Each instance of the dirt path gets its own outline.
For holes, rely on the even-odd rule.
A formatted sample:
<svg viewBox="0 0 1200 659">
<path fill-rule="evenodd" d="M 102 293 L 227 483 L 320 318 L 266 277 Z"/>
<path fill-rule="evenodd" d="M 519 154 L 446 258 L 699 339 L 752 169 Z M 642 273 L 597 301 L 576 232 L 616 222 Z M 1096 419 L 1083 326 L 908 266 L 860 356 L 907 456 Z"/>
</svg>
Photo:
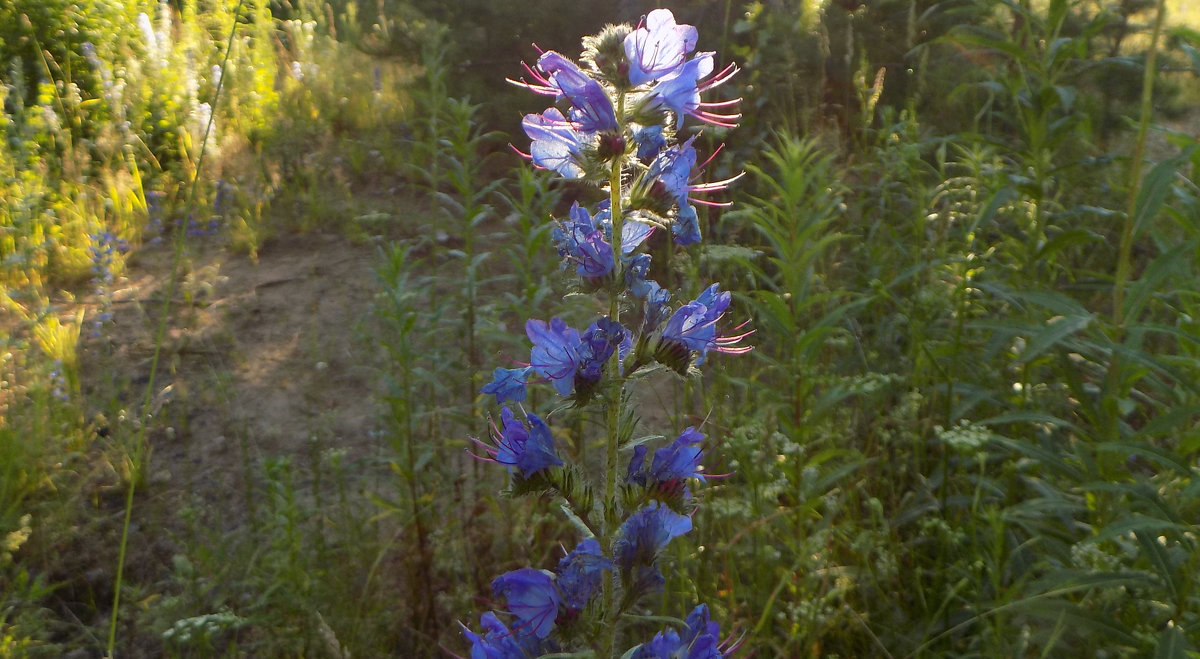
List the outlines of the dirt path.
<svg viewBox="0 0 1200 659">
<path fill-rule="evenodd" d="M 333 234 L 286 235 L 263 245 L 257 263 L 217 246 L 191 246 L 184 263 L 184 276 L 176 289 L 154 389 L 155 416 L 147 435 L 152 449 L 151 482 L 195 497 L 227 513 L 244 491 L 240 479 L 247 466 L 268 457 L 304 458 L 314 446 L 343 448 L 355 456 L 373 451 L 372 429 L 377 423 L 375 350 L 364 337 L 374 291 L 373 248 Z M 92 399 L 116 395 L 123 409 L 138 409 L 149 377 L 155 332 L 172 263 L 170 249 L 160 246 L 136 254 L 113 294 L 113 322 L 84 346 L 85 388 Z"/>
</svg>

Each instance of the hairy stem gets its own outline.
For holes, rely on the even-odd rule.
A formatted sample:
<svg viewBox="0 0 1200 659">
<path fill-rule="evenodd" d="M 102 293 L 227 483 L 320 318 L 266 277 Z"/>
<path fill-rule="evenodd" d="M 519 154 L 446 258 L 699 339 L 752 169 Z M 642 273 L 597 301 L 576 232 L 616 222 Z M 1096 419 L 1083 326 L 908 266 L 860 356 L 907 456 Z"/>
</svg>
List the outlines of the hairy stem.
<svg viewBox="0 0 1200 659">
<path fill-rule="evenodd" d="M 620 372 L 619 350 L 614 350 L 609 363 L 609 373 L 616 383 L 608 389 L 609 398 L 606 404 L 606 424 L 607 436 L 602 527 L 603 531 L 603 545 L 608 555 L 612 557 L 616 522 L 619 517 L 616 498 L 617 488 L 618 454 L 620 438 L 621 407 L 624 396 L 624 381 Z M 612 237 L 615 270 L 617 277 L 623 276 L 620 266 L 622 224 L 622 159 L 619 155 L 613 158 L 609 176 Z M 603 632 L 603 646 L 600 656 L 604 658 L 613 657 L 617 628 L 618 607 L 615 606 L 615 577 L 603 582 L 603 606 L 606 628 Z M 609 317 L 614 322 L 619 322 L 619 292 L 611 292 L 609 303 Z M 623 134 L 624 92 L 618 91 L 616 115 Z"/>
</svg>

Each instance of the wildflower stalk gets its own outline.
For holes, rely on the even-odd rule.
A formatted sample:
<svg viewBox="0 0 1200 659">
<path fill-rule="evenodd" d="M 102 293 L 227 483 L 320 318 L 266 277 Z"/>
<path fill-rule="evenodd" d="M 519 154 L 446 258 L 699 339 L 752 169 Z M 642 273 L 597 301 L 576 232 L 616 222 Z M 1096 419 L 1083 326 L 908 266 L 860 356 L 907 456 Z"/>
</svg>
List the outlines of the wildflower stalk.
<svg viewBox="0 0 1200 659">
<path fill-rule="evenodd" d="M 738 102 L 702 103 L 698 96 L 737 73 L 733 65 L 712 77 L 714 52 L 701 52 L 688 59 L 697 44 L 695 27 L 676 24 L 669 10 L 654 10 L 638 27 L 612 26 L 584 41 L 583 67 L 554 51 L 543 51 L 535 67 L 524 67 L 531 79 L 513 82 L 541 95 L 553 96 L 560 105 L 523 117 L 522 126 L 532 141 L 528 159 L 565 177 L 607 186 L 607 198 L 591 209 L 576 202 L 552 236 L 564 268 L 578 273 L 584 291 L 597 292 L 608 313 L 580 332 L 559 318 L 527 320 L 524 329 L 532 344 L 529 361 L 514 369 L 497 368 L 482 393 L 495 395 L 497 403 L 525 401 L 527 385 L 546 381 L 575 407 L 597 405 L 603 410 L 606 435 L 602 474 L 580 462 L 568 465 L 557 455 L 550 425 L 530 411 L 523 422 L 509 406 L 502 407 L 500 424 L 492 423 L 490 442 L 474 440 L 481 459 L 508 467 L 512 494 L 554 493 L 585 538 L 550 571 L 533 567 L 510 571 L 491 582 L 494 595 L 508 601 L 508 611 L 481 616 L 482 634 L 463 628 L 475 657 L 578 656 L 587 642 L 587 656 L 615 659 L 621 614 L 666 585 L 658 561 L 668 542 L 692 530 L 691 511 L 696 505 L 687 484 L 703 481 L 704 434 L 691 427 L 650 456 L 647 445 L 634 446 L 624 477 L 618 474 L 621 443 L 627 437 L 625 384 L 655 362 L 687 377 L 712 352 L 738 354 L 750 349 L 735 345 L 747 335 L 718 336 L 716 325 L 730 305 L 731 295 L 716 284 L 670 313 L 671 292 L 649 277 L 652 259 L 644 245 L 654 230 L 666 230 L 675 244 L 686 246 L 701 241 L 697 215 L 690 196 L 723 190 L 729 181 L 693 185 L 697 159 L 693 137 L 680 142 L 675 136 L 688 115 L 719 126 L 733 126 L 740 115 L 713 113 Z M 719 629 L 700 603 L 679 631 L 669 630 L 621 655 L 634 659 L 710 659 L 733 651 L 718 640 Z M 641 312 L 640 322 L 621 325 L 621 303 Z M 626 116 L 627 95 L 634 94 L 637 106 Z M 603 489 L 598 508 L 593 504 L 593 490 Z M 603 515 L 598 524 L 587 520 L 592 513 Z"/>
<path fill-rule="evenodd" d="M 619 351 L 614 351 L 607 368 L 615 380 L 614 386 L 609 390 L 606 425 L 607 434 L 604 495 L 604 510 L 602 546 L 608 554 L 612 555 L 616 521 L 619 516 L 616 500 L 621 411 L 621 407 L 624 396 L 624 380 L 620 371 L 621 367 Z M 613 242 L 617 251 L 613 261 L 619 262 L 620 239 L 622 228 L 622 158 L 614 157 L 610 167 L 609 179 Z M 606 625 L 604 631 L 604 647 L 600 657 L 612 657 L 615 643 L 618 611 L 615 605 L 615 574 L 603 581 L 602 604 Z M 613 322 L 620 322 L 619 293 L 610 290 L 609 315 Z M 617 115 L 619 129 L 623 132 L 624 91 L 617 91 Z"/>
</svg>

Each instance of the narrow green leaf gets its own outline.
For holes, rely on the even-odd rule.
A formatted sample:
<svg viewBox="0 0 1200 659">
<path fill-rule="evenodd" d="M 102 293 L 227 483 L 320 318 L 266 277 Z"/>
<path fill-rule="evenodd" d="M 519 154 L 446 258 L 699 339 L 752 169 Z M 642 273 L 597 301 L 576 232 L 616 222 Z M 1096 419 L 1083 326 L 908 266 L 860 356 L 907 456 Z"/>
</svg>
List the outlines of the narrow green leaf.
<svg viewBox="0 0 1200 659">
<path fill-rule="evenodd" d="M 1159 636 L 1154 655 L 1154 659 L 1188 659 L 1191 648 L 1182 629 L 1172 621 Z"/>
<path fill-rule="evenodd" d="M 1124 644 L 1136 647 L 1139 641 L 1127 628 L 1108 614 L 1087 610 L 1072 602 L 1059 599 L 1036 599 L 1038 600 L 1021 601 L 1010 607 L 1010 611 L 1040 618 L 1044 620 L 1055 621 L 1064 618 L 1072 623 L 1077 633 L 1094 633 Z"/>
<path fill-rule="evenodd" d="M 1148 559 L 1154 570 L 1168 590 L 1171 600 L 1177 600 L 1180 590 L 1176 573 L 1167 554 L 1165 549 L 1158 541 L 1158 534 L 1144 531 L 1135 531 L 1135 536 L 1142 549 L 1142 555 Z"/>
<path fill-rule="evenodd" d="M 1105 442 L 1097 447 L 1097 451 L 1108 452 L 1114 452 L 1129 456 L 1140 456 L 1167 468 L 1171 469 L 1184 476 L 1190 477 L 1194 474 L 1187 462 L 1177 455 L 1147 443 L 1119 442 Z"/>
<path fill-rule="evenodd" d="M 1021 354 L 1017 359 L 1017 363 L 1028 363 L 1065 338 L 1087 327 L 1094 318 L 1091 314 L 1083 316 L 1061 316 L 1050 321 L 1046 327 L 1032 337 Z"/>
<path fill-rule="evenodd" d="M 1200 146 L 1198 142 L 1179 154 L 1158 163 L 1142 179 L 1134 207 L 1134 232 L 1135 236 L 1143 229 L 1147 222 L 1156 217 L 1164 202 L 1180 167 L 1189 161 L 1193 152 Z"/>
<path fill-rule="evenodd" d="M 1097 534 L 1085 541 L 1098 543 L 1109 540 L 1131 533 L 1149 533 L 1157 535 L 1167 531 L 1176 531 L 1183 532 L 1191 530 L 1188 526 L 1136 513 L 1107 525 Z"/>
<path fill-rule="evenodd" d="M 1188 241 L 1153 259 L 1146 268 L 1141 277 L 1129 288 L 1122 313 L 1125 324 L 1134 323 L 1154 295 L 1171 292 L 1174 287 L 1165 285 L 1169 278 L 1176 277 L 1181 281 L 1185 280 L 1183 276 L 1191 264 L 1191 257 L 1196 247 L 1196 241 Z"/>
</svg>

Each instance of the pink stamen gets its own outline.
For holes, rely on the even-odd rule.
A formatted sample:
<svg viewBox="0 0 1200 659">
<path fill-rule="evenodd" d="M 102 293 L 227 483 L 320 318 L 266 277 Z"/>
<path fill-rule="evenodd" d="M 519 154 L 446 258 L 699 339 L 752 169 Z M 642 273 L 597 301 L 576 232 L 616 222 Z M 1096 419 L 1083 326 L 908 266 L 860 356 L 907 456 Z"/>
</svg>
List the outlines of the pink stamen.
<svg viewBox="0 0 1200 659">
<path fill-rule="evenodd" d="M 724 143 L 721 143 L 705 161 L 699 165 L 697 169 L 702 171 L 723 149 L 725 145 Z"/>
<path fill-rule="evenodd" d="M 698 91 L 703 92 L 725 83 L 741 70 L 736 65 L 731 63 L 715 76 L 698 87 Z"/>
</svg>

